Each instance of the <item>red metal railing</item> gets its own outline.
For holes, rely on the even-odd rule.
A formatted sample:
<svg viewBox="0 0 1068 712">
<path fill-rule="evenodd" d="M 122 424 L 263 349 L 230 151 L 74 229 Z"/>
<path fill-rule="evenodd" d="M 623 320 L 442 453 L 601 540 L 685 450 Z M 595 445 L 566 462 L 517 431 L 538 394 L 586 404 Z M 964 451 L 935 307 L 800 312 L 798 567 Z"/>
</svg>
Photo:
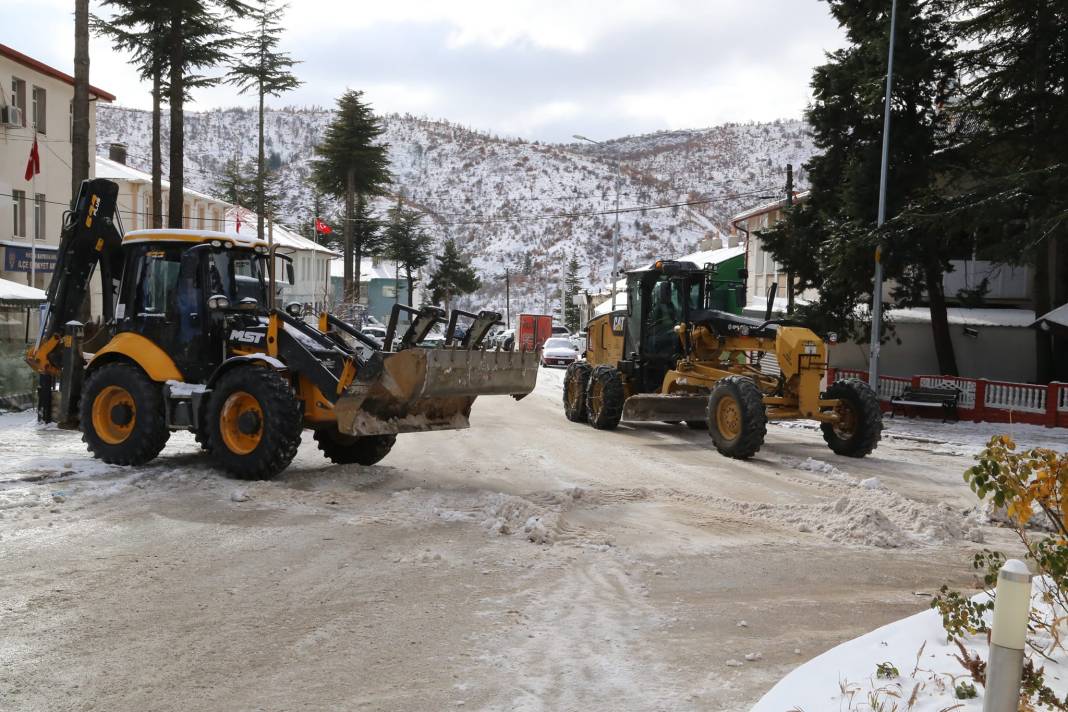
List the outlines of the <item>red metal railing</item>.
<svg viewBox="0 0 1068 712">
<path fill-rule="evenodd" d="M 1055 427 L 1068 427 L 1068 384 L 1056 382 L 1045 385 L 1028 384 L 951 376 L 919 375 L 908 378 L 881 375 L 878 392 L 883 411 L 890 411 L 890 401 L 909 387 L 956 387 L 962 392 L 958 408 L 961 419 L 979 422 L 1022 422 Z M 868 381 L 867 371 L 831 368 L 827 376 L 828 383 L 843 378 L 857 378 Z"/>
</svg>

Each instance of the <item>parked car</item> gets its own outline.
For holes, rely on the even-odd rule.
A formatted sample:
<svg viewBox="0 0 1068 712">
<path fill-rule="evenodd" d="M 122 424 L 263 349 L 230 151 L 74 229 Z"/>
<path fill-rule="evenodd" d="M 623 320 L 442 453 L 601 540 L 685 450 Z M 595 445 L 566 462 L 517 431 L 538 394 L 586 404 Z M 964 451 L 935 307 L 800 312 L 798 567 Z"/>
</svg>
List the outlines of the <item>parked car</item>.
<svg viewBox="0 0 1068 712">
<path fill-rule="evenodd" d="M 386 337 L 386 327 L 380 325 L 368 324 L 363 326 L 361 330 L 364 334 L 372 337 L 381 341 Z"/>
<path fill-rule="evenodd" d="M 564 326 L 560 325 L 553 325 L 551 328 L 551 336 L 565 336 L 565 337 L 570 335 L 570 330 Z"/>
<path fill-rule="evenodd" d="M 574 346 L 568 338 L 557 337 L 548 339 L 543 346 L 541 353 L 540 364 L 544 366 L 566 367 L 577 360 L 579 357 L 579 352 Z"/>
<path fill-rule="evenodd" d="M 509 351 L 514 350 L 515 342 L 515 329 L 507 329 L 500 332 L 496 337 L 495 346 L 499 346 L 502 350 Z"/>
</svg>

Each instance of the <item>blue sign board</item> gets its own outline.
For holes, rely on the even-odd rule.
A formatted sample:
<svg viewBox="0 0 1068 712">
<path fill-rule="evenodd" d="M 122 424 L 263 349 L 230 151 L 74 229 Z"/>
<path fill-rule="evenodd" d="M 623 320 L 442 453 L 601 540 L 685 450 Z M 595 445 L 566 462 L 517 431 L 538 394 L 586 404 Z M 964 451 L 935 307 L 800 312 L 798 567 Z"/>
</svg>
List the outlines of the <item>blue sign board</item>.
<svg viewBox="0 0 1068 712">
<path fill-rule="evenodd" d="M 30 247 L 5 246 L 5 255 L 2 269 L 7 272 L 17 272 L 30 273 L 32 252 Z M 50 273 L 54 271 L 57 259 L 57 250 L 39 247 L 36 251 L 36 271 L 42 273 Z"/>
</svg>

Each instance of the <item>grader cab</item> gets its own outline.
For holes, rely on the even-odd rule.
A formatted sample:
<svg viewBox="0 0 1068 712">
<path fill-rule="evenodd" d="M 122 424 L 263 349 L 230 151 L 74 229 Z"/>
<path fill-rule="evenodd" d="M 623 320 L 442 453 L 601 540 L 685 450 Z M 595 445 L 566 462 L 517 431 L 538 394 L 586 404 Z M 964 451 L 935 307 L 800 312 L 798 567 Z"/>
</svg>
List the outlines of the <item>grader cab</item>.
<svg viewBox="0 0 1068 712">
<path fill-rule="evenodd" d="M 826 442 L 838 454 L 862 457 L 874 450 L 881 436 L 882 422 L 877 397 L 867 384 L 855 379 L 839 380 L 820 392 L 827 365 L 827 344 L 811 330 L 790 321 L 771 318 L 771 298 L 763 321 L 742 316 L 746 274 L 722 275 L 712 266 L 700 267 L 690 262 L 658 261 L 649 269 L 628 272 L 626 308 L 590 320 L 586 357 L 569 367 L 564 381 L 564 414 L 573 422 L 587 422 L 597 429 L 613 429 L 622 421 L 664 421 L 707 430 L 720 454 L 741 459 L 752 457 L 763 445 L 768 420 L 808 418 L 819 422 Z"/>
<path fill-rule="evenodd" d="M 277 308 L 277 269 L 292 273 L 292 263 L 271 244 L 231 233 L 190 230 L 139 230 L 123 235 L 115 217 L 117 185 L 100 179 L 84 182 L 75 208 L 67 216 L 40 336 L 27 355 L 27 363 L 42 376 L 41 416 L 68 428 L 80 428 L 92 454 L 110 464 L 141 465 L 158 456 L 174 430 L 190 430 L 214 461 L 235 476 L 260 479 L 275 476 L 293 460 L 304 429 L 311 429 L 322 452 L 335 463 L 375 464 L 390 451 L 399 433 L 466 428 L 473 401 L 480 395 L 526 396 L 536 384 L 537 355 L 486 349 L 482 340 L 501 315 L 486 310 L 478 314 L 456 311 L 449 317 L 436 307 L 395 307 L 383 342 L 328 313 L 319 314 L 314 327 L 299 303 Z M 100 268 L 103 326 L 89 339 L 75 318 L 83 309 L 93 271 Z M 421 343 L 438 324 L 447 324 L 445 346 L 438 349 L 421 348 Z M 460 317 L 470 321 L 462 338 L 457 336 Z M 58 399 L 54 402 L 53 382 L 59 381 Z M 405 329 L 400 316 L 406 311 L 409 319 Z"/>
</svg>

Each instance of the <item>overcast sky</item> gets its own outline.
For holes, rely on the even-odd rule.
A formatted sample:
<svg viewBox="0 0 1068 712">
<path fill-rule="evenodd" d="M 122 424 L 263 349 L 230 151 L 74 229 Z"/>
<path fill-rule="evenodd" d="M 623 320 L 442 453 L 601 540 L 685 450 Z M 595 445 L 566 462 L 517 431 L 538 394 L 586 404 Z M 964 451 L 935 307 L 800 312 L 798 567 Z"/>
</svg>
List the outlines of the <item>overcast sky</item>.
<svg viewBox="0 0 1068 712">
<path fill-rule="evenodd" d="M 377 111 L 423 114 L 502 134 L 552 141 L 569 140 L 575 132 L 599 139 L 666 129 L 705 127 L 728 121 L 799 118 L 810 96 L 811 68 L 822 61 L 824 51 L 842 46 L 842 34 L 819 0 L 292 0 L 286 19 L 285 50 L 303 63 L 296 68 L 305 86 L 269 103 L 329 106 L 345 88 L 362 89 Z M 3 0 L 5 10 L 0 29 L 0 42 L 67 72 L 73 72 L 73 3 L 69 0 Z M 148 88 L 104 38 L 91 42 L 91 82 L 117 95 L 119 105 L 149 108 Z M 196 92 L 193 109 L 254 104 L 254 97 L 237 95 L 231 86 Z"/>
</svg>

